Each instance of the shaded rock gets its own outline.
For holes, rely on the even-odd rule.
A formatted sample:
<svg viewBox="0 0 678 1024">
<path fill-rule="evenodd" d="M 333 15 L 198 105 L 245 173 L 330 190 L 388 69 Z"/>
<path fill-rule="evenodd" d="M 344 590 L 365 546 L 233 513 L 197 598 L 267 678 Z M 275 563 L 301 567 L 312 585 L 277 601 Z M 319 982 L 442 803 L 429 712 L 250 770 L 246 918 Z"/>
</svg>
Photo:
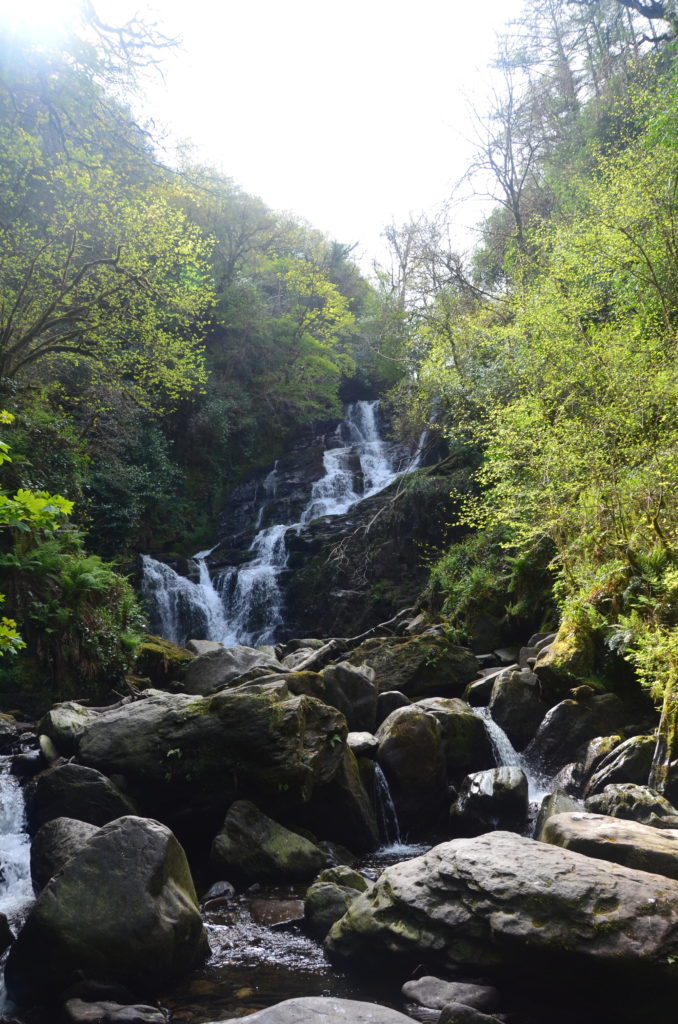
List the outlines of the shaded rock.
<svg viewBox="0 0 678 1024">
<path fill-rule="evenodd" d="M 341 866 L 354 867 L 358 862 L 358 857 L 341 844 L 325 840 L 321 840 L 316 844 L 326 854 L 326 863 L 330 866 Z"/>
<path fill-rule="evenodd" d="M 323 870 L 315 881 L 331 883 L 346 887 L 362 892 L 366 891 L 368 887 L 368 882 L 362 874 L 345 865 L 337 865 Z"/>
<path fill-rule="evenodd" d="M 180 686 L 188 667 L 194 659 L 194 654 L 182 647 L 163 637 L 148 635 L 138 649 L 135 665 L 136 673 L 140 676 L 148 678 L 153 686 L 160 689 L 175 688 Z"/>
<path fill-rule="evenodd" d="M 220 645 L 217 649 L 212 650 L 193 659 L 184 676 L 184 689 L 187 693 L 205 696 L 215 693 L 223 687 L 233 683 L 254 669 L 264 669 L 270 672 L 280 673 L 284 668 L 276 658 L 256 649 L 240 645 L 226 648 Z"/>
<path fill-rule="evenodd" d="M 20 738 L 20 730 L 13 716 L 5 713 L 0 713 L 0 751 L 8 751 Z"/>
<path fill-rule="evenodd" d="M 586 799 L 585 806 L 587 811 L 628 820 L 632 820 L 659 828 L 678 828 L 678 810 L 664 797 L 649 787 L 632 784 L 614 784 L 606 787 L 602 792 Z"/>
<path fill-rule="evenodd" d="M 227 814 L 222 828 L 213 841 L 210 857 L 211 866 L 214 871 L 225 874 L 242 883 L 279 881 L 290 882 L 313 878 L 325 865 L 325 855 L 315 844 L 278 824 L 260 811 L 248 801 L 240 800 L 233 804 Z"/>
<path fill-rule="evenodd" d="M 493 685 L 489 706 L 492 718 L 506 733 L 514 747 L 518 750 L 524 749 L 535 734 L 547 710 L 547 703 L 541 699 L 538 677 L 527 668 L 518 671 L 507 669 L 496 677 Z"/>
<path fill-rule="evenodd" d="M 493 1015 L 489 1015 L 467 1004 L 457 1002 L 453 1002 L 444 1007 L 438 1020 L 437 1024 L 504 1024 L 501 1020 Z"/>
<path fill-rule="evenodd" d="M 291 925 L 302 924 L 304 916 L 304 902 L 300 899 L 282 899 L 275 897 L 256 897 L 249 899 L 248 904 L 250 915 L 255 923 L 274 930 L 287 930 Z"/>
<path fill-rule="evenodd" d="M 318 881 L 308 889 L 304 904 L 304 920 L 309 933 L 319 940 L 323 940 L 334 923 L 344 915 L 353 901 L 359 894 L 359 890 L 346 886 L 339 885 L 333 882 L 324 882 Z"/>
<path fill-rule="evenodd" d="M 410 638 L 375 638 L 367 640 L 346 657 L 355 665 L 366 664 L 375 670 L 375 683 L 379 691 L 398 690 L 413 698 L 432 696 L 460 696 L 467 684 L 477 676 L 478 662 L 470 651 L 450 644 L 443 638 L 427 635 Z"/>
<path fill-rule="evenodd" d="M 391 1009 L 372 1003 L 328 997 L 305 997 L 288 1000 L 248 1016 L 248 1024 L 368 1024 L 411 1024 L 411 1018 Z M 232 1018 L 219 1024 L 235 1024 L 243 1018 Z"/>
<path fill-rule="evenodd" d="M 496 679 L 505 672 L 511 669 L 498 668 L 484 674 L 482 677 L 471 682 L 465 689 L 463 695 L 463 699 L 470 705 L 474 707 L 483 707 L 489 704 Z"/>
<path fill-rule="evenodd" d="M 506 832 L 495 832 L 471 839 L 459 839 L 439 845 L 422 856 L 386 869 L 374 885 L 354 901 L 346 915 L 332 927 L 325 944 L 334 957 L 366 963 L 397 963 L 400 969 L 426 962 L 448 970 L 460 966 L 476 968 L 506 966 L 529 977 L 536 957 L 543 970 L 567 971 L 568 963 L 619 972 L 625 988 L 641 978 L 678 984 L 678 881 L 598 860 Z"/>
<path fill-rule="evenodd" d="M 407 706 L 412 702 L 404 694 L 396 690 L 387 690 L 379 693 L 377 698 L 376 729 L 380 726 L 393 711 L 403 707 Z"/>
<path fill-rule="evenodd" d="M 651 736 L 633 736 L 616 746 L 600 763 L 598 768 L 589 780 L 585 790 L 585 796 L 594 795 L 602 791 L 608 784 L 633 783 L 643 786 L 647 783 L 656 746 L 656 739 Z"/>
<path fill-rule="evenodd" d="M 345 661 L 326 667 L 321 673 L 325 688 L 325 701 L 342 712 L 346 719 L 349 731 L 364 731 L 371 732 L 375 727 L 377 699 L 377 688 L 374 681 L 374 671 L 365 665 L 356 666 Z"/>
<path fill-rule="evenodd" d="M 51 739 L 62 756 L 69 757 L 76 752 L 78 743 L 88 724 L 97 717 L 97 713 L 90 710 L 75 702 L 64 702 L 53 707 L 40 721 L 38 725 L 38 731 Z"/>
<path fill-rule="evenodd" d="M 356 757 L 348 747 L 344 747 L 339 765 L 331 781 L 323 786 L 318 786 L 307 804 L 294 812 L 295 822 L 303 825 L 329 840 L 339 843 L 359 852 L 366 852 L 375 848 L 379 841 L 379 833 L 373 804 L 366 791 Z M 342 752 L 342 745 L 337 742 L 338 749 Z"/>
<path fill-rule="evenodd" d="M 643 871 L 678 879 L 678 830 L 661 830 L 636 822 L 626 821 L 616 818 L 578 811 L 551 816 L 543 828 L 543 841 L 589 856 L 620 864 Z"/>
<path fill-rule="evenodd" d="M 168 1019 L 164 1012 L 154 1007 L 137 1004 L 131 1005 L 125 1005 L 110 1001 L 88 1002 L 75 998 L 67 1001 L 64 1008 L 66 1019 L 73 1024 L 167 1024 Z"/>
<path fill-rule="evenodd" d="M 375 757 L 379 746 L 377 739 L 371 732 L 349 732 L 347 739 L 347 745 L 356 757 Z"/>
<path fill-rule="evenodd" d="M 9 955 L 5 974 L 8 992 L 19 1003 L 53 999 L 83 976 L 97 982 L 122 984 L 138 994 L 151 995 L 196 965 L 207 954 L 208 946 L 185 853 L 169 830 L 155 821 L 134 817 L 124 817 L 101 828 L 42 891 Z"/>
<path fill-rule="evenodd" d="M 457 800 L 450 813 L 451 826 L 456 834 L 472 836 L 495 829 L 521 830 L 525 827 L 528 811 L 528 783 L 524 772 L 519 767 L 501 767 L 471 774 L 462 783 Z"/>
<path fill-rule="evenodd" d="M 420 1005 L 434 1009 L 443 1009 L 448 1003 L 459 1003 L 481 1010 L 491 1010 L 497 1007 L 498 1001 L 498 991 L 493 987 L 464 982 L 452 982 L 443 980 L 433 976 L 424 976 L 414 981 L 410 981 L 404 984 L 401 991 L 404 997 Z"/>
<path fill-rule="evenodd" d="M 526 756 L 534 763 L 549 771 L 554 771 L 577 759 L 578 750 L 595 737 L 615 732 L 623 725 L 625 717 L 624 705 L 615 694 L 603 694 L 586 697 L 582 700 L 565 699 L 548 711 L 534 738 L 525 751 Z"/>
<path fill-rule="evenodd" d="M 8 920 L 5 914 L 0 913 L 0 956 L 4 954 L 14 940 L 14 936 Z"/>
<path fill-rule="evenodd" d="M 583 765 L 579 762 L 573 762 L 561 768 L 552 778 L 551 783 L 554 789 L 559 789 L 575 798 L 579 798 L 582 793 L 584 782 L 584 772 Z"/>
<path fill-rule="evenodd" d="M 435 717 L 415 705 L 395 710 L 379 728 L 376 735 L 379 742 L 377 759 L 387 778 L 402 831 L 418 832 L 430 826 L 440 816 L 446 801 L 446 760 L 441 728 Z"/>
<path fill-rule="evenodd" d="M 325 701 L 326 690 L 324 680 L 319 673 L 311 671 L 291 671 L 284 677 L 287 688 L 290 693 L 294 695 L 305 695 L 313 697 L 320 700 Z"/>
<path fill-rule="evenodd" d="M 566 793 L 565 791 L 558 789 L 543 799 L 540 808 L 536 822 L 534 832 L 535 838 L 540 841 L 544 841 L 542 834 L 545 825 L 549 818 L 555 815 L 570 812 L 576 812 L 582 810 L 581 804 Z"/>
<path fill-rule="evenodd" d="M 422 709 L 436 719 L 440 727 L 445 755 L 448 778 L 457 781 L 472 772 L 495 766 L 495 759 L 490 741 L 483 722 L 466 702 L 458 698 L 428 698 L 417 702 L 414 706 Z"/>
<path fill-rule="evenodd" d="M 30 863 L 32 880 L 36 891 L 42 889 L 53 876 L 74 856 L 79 853 L 88 841 L 98 830 L 97 826 L 81 821 L 63 817 L 59 817 L 49 821 L 38 830 L 31 845 Z"/>
<path fill-rule="evenodd" d="M 585 778 L 588 779 L 597 770 L 601 763 L 622 741 L 622 736 L 618 734 L 613 735 L 597 737 L 591 740 L 587 745 L 582 760 Z"/>
<path fill-rule="evenodd" d="M 126 815 L 137 814 L 135 804 L 104 775 L 95 769 L 72 763 L 67 763 L 51 768 L 37 776 L 25 788 L 26 811 L 29 831 L 32 835 L 49 820 L 65 817 L 100 826 Z"/>
</svg>

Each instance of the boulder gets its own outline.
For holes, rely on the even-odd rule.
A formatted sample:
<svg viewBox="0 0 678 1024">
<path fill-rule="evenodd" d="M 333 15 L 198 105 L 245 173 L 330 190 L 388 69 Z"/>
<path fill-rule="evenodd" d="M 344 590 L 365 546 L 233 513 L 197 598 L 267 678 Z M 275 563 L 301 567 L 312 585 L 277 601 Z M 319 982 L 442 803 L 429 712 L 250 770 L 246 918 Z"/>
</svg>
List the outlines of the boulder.
<svg viewBox="0 0 678 1024">
<path fill-rule="evenodd" d="M 661 830 L 636 822 L 627 821 L 607 816 L 578 811 L 554 815 L 545 824 L 542 835 L 545 842 L 586 855 L 678 880 L 678 830 Z"/>
<path fill-rule="evenodd" d="M 564 790 L 558 789 L 543 799 L 538 814 L 535 826 L 534 833 L 535 838 L 540 841 L 544 841 L 542 835 L 543 829 L 547 821 L 554 815 L 569 812 L 577 812 L 582 810 L 581 804 L 570 796 Z"/>
<path fill-rule="evenodd" d="M 357 759 L 349 747 L 344 747 L 339 765 L 331 781 L 325 785 L 317 787 L 307 804 L 293 813 L 294 822 L 312 830 L 326 839 L 344 845 L 357 852 L 367 852 L 374 849 L 379 843 L 379 832 L 373 804 L 364 785 Z"/>
<path fill-rule="evenodd" d="M 613 735 L 597 737 L 591 740 L 587 745 L 582 757 L 582 761 L 585 778 L 588 779 L 597 770 L 601 763 L 622 741 L 622 736 L 618 734 Z"/>
<path fill-rule="evenodd" d="M 42 890 L 9 954 L 5 974 L 8 993 L 17 1002 L 51 1001 L 83 977 L 94 983 L 125 985 L 134 994 L 150 996 L 194 967 L 209 952 L 186 855 L 169 829 L 155 821 L 127 816 L 102 827 Z"/>
<path fill-rule="evenodd" d="M 563 696 L 569 688 L 590 677 L 594 670 L 594 646 L 591 634 L 569 622 L 563 622 L 553 640 L 541 648 L 537 655 L 533 670 L 538 677 L 549 700 Z"/>
<path fill-rule="evenodd" d="M 366 891 L 369 884 L 366 878 L 359 872 L 346 865 L 337 865 L 332 867 L 324 869 L 317 877 L 316 882 L 323 882 L 332 883 L 353 889 L 362 892 Z"/>
<path fill-rule="evenodd" d="M 678 985 L 678 881 L 606 862 L 506 832 L 493 832 L 476 838 L 455 840 L 439 845 L 421 857 L 387 868 L 367 892 L 357 897 L 344 917 L 332 927 L 325 944 L 336 959 L 375 965 L 397 964 L 400 971 L 424 962 L 448 970 L 504 967 L 517 976 L 522 969 L 527 982 L 537 962 L 548 977 L 563 977 L 574 983 L 585 968 L 616 974 L 623 993 L 638 980 Z M 576 974 L 569 969 L 573 963 L 579 964 Z"/>
<path fill-rule="evenodd" d="M 541 697 L 538 677 L 528 669 L 515 670 L 507 669 L 499 674 L 494 681 L 489 706 L 493 720 L 503 729 L 514 747 L 518 750 L 523 750 L 534 736 L 547 710 L 547 704 Z"/>
<path fill-rule="evenodd" d="M 191 653 L 196 656 L 201 656 L 205 654 L 212 653 L 221 650 L 224 646 L 221 642 L 198 639 L 189 639 L 186 643 L 185 648 Z"/>
<path fill-rule="evenodd" d="M 159 636 L 148 635 L 138 648 L 135 665 L 137 675 L 149 679 L 152 685 L 160 689 L 175 688 L 180 688 L 187 668 L 194 659 L 195 655 L 187 649 Z"/>
<path fill-rule="evenodd" d="M 453 1002 L 446 1005 L 443 1009 L 438 1019 L 437 1024 L 503 1024 L 503 1019 L 493 1015 L 489 1015 L 467 1004 L 458 1002 Z"/>
<path fill-rule="evenodd" d="M 38 725 L 38 731 L 50 738 L 61 755 L 65 757 L 70 757 L 76 752 L 78 743 L 88 724 L 97 717 L 97 713 L 90 710 L 75 702 L 70 701 L 55 705 L 40 721 Z"/>
<path fill-rule="evenodd" d="M 448 778 L 457 781 L 472 772 L 495 766 L 495 759 L 490 741 L 483 722 L 466 702 L 458 698 L 428 698 L 417 702 L 414 706 L 422 709 L 436 719 L 440 727 L 445 755 Z"/>
<path fill-rule="evenodd" d="M 20 730 L 14 717 L 8 714 L 0 713 L 0 751 L 6 752 L 20 739 Z"/>
<path fill-rule="evenodd" d="M 69 1024 L 167 1024 L 167 1018 L 164 1012 L 157 1008 L 138 1004 L 126 1005 L 107 1000 L 94 1002 L 88 1002 L 78 998 L 68 999 L 64 1007 L 65 1016 Z"/>
<path fill-rule="evenodd" d="M 388 781 L 402 831 L 420 834 L 434 823 L 443 811 L 447 796 L 446 777 L 446 760 L 441 728 L 436 718 L 416 705 L 395 710 L 379 728 L 376 735 L 379 745 L 377 760 Z"/>
<path fill-rule="evenodd" d="M 346 719 L 349 731 L 373 731 L 375 727 L 377 699 L 377 688 L 374 682 L 374 671 L 366 665 L 355 666 L 345 661 L 325 667 L 321 673 L 325 688 L 324 701 L 341 711 Z"/>
<path fill-rule="evenodd" d="M 602 792 L 586 799 L 585 804 L 586 810 L 596 813 L 639 822 L 658 828 L 678 828 L 678 810 L 664 797 L 649 787 L 632 784 L 615 784 L 606 786 Z"/>
<path fill-rule="evenodd" d="M 4 913 L 0 913 L 0 956 L 2 956 L 14 941 L 14 936 L 7 917 Z"/>
<path fill-rule="evenodd" d="M 519 767 L 511 766 L 492 769 L 471 774 L 462 783 L 456 803 L 452 807 L 450 816 L 452 829 L 456 835 L 474 836 L 491 830 L 502 829 L 521 831 L 526 826 L 528 811 L 528 783 L 524 772 Z"/>
<path fill-rule="evenodd" d="M 184 689 L 186 693 L 206 696 L 214 693 L 226 686 L 231 685 L 254 669 L 263 669 L 270 673 L 279 673 L 284 671 L 284 666 L 267 652 L 240 645 L 226 648 L 220 645 L 217 649 L 209 651 L 194 658 L 184 674 Z"/>
<path fill-rule="evenodd" d="M 302 997 L 285 1001 L 248 1016 L 247 1020 L 248 1024 L 368 1024 L 412 1024 L 412 1019 L 392 1009 L 373 1003 L 329 997 Z M 243 1020 L 239 1017 L 219 1022 L 219 1024 L 237 1024 Z"/>
<path fill-rule="evenodd" d="M 367 664 L 375 670 L 375 684 L 379 691 L 398 690 L 413 698 L 432 696 L 460 696 L 467 684 L 477 677 L 478 664 L 474 655 L 466 649 L 449 644 L 444 638 L 428 635 L 409 638 L 375 638 L 367 640 L 346 657 L 354 665 Z"/>
<path fill-rule="evenodd" d="M 468 684 L 463 693 L 463 699 L 469 704 L 474 707 L 484 707 L 489 704 L 496 679 L 505 672 L 514 671 L 518 666 L 511 666 L 508 668 L 495 668 L 487 672 L 482 676 Z"/>
<path fill-rule="evenodd" d="M 26 810 L 29 832 L 33 834 L 48 821 L 63 817 L 100 826 L 123 816 L 138 813 L 134 803 L 104 775 L 95 769 L 74 763 L 66 763 L 48 769 L 37 776 L 26 786 L 25 793 Z"/>
<path fill-rule="evenodd" d="M 369 732 L 364 731 L 362 732 L 349 732 L 347 739 L 347 745 L 357 758 L 362 757 L 376 757 L 379 745 L 375 736 Z"/>
<path fill-rule="evenodd" d="M 547 713 L 540 726 L 537 733 L 525 751 L 525 756 L 533 763 L 550 772 L 556 771 L 568 763 L 577 760 L 578 751 L 595 737 L 614 732 L 624 724 L 625 710 L 622 701 L 614 694 L 589 695 L 588 691 L 579 699 L 568 699 L 560 702 Z"/>
<path fill-rule="evenodd" d="M 402 994 L 405 998 L 422 1006 L 434 1009 L 442 1009 L 449 1003 L 460 1003 L 481 1010 L 494 1010 L 498 1003 L 498 992 L 494 987 L 464 982 L 451 982 L 432 976 L 424 976 L 416 980 L 406 982 L 402 988 Z"/>
<path fill-rule="evenodd" d="M 111 774 L 120 773 L 143 808 L 179 828 L 215 832 L 232 800 L 242 796 L 277 814 L 283 809 L 307 802 L 316 786 L 332 780 L 342 761 L 347 726 L 339 711 L 307 696 L 289 697 L 284 683 L 250 684 L 244 689 L 227 689 L 210 697 L 204 697 L 148 691 L 141 700 L 97 716 L 79 742 L 79 756 L 85 764 Z"/>
<path fill-rule="evenodd" d="M 332 925 L 344 915 L 353 901 L 359 894 L 359 890 L 331 882 L 324 882 L 318 881 L 308 889 L 304 904 L 304 917 L 306 928 L 311 935 L 320 941 L 324 940 Z"/>
<path fill-rule="evenodd" d="M 647 784 L 657 740 L 651 736 L 633 736 L 618 745 L 600 762 L 598 767 L 587 783 L 584 796 L 594 795 L 601 792 L 607 785 L 623 783 Z"/>
<path fill-rule="evenodd" d="M 395 709 L 407 706 L 412 702 L 404 694 L 396 690 L 387 690 L 379 693 L 377 700 L 376 727 L 377 729 Z"/>
<path fill-rule="evenodd" d="M 39 829 L 32 842 L 30 859 L 31 875 L 36 892 L 41 890 L 54 875 L 74 856 L 79 853 L 89 840 L 98 830 L 97 826 L 70 818 L 60 817 L 47 822 Z"/>
<path fill-rule="evenodd" d="M 315 844 L 278 824 L 260 811 L 256 806 L 246 800 L 239 800 L 230 807 L 221 830 L 215 838 L 211 848 L 210 861 L 213 871 L 244 884 L 255 882 L 288 882 L 300 881 L 314 877 L 325 865 L 325 855 Z"/>
</svg>

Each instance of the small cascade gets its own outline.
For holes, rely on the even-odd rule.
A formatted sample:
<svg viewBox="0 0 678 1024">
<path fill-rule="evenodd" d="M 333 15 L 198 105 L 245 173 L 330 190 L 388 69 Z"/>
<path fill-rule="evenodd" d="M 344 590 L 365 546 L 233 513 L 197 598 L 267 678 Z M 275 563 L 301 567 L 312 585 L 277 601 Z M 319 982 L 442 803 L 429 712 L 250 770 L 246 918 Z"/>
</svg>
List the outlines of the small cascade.
<svg viewBox="0 0 678 1024">
<path fill-rule="evenodd" d="M 374 785 L 375 807 L 380 836 L 383 842 L 388 846 L 402 843 L 396 810 L 386 778 L 380 766 L 375 763 L 374 768 Z"/>
<path fill-rule="evenodd" d="M 30 867 L 30 838 L 26 830 L 25 806 L 22 789 L 16 777 L 11 774 L 11 757 L 2 756 L 0 760 L 0 913 L 5 914 L 14 934 L 18 933 L 35 898 L 33 888 Z M 0 1015 L 4 1020 L 6 1015 L 12 1014 L 14 1007 L 7 995 L 4 983 L 4 977 L 0 977 Z"/>
<path fill-rule="evenodd" d="M 360 401 L 348 405 L 346 414 L 323 457 L 323 476 L 312 484 L 310 496 L 297 521 L 277 523 L 263 528 L 266 507 L 276 500 L 278 485 L 278 462 L 264 480 L 262 501 L 258 502 L 253 521 L 256 533 L 249 547 L 250 559 L 243 564 L 224 568 L 212 581 L 206 560 L 211 550 L 194 555 L 198 583 L 179 575 L 169 566 L 144 555 L 142 559 L 143 573 L 142 592 L 151 610 L 152 630 L 179 644 L 191 637 L 220 641 L 227 645 L 246 644 L 253 646 L 274 642 L 283 618 L 284 596 L 279 579 L 287 564 L 286 534 L 291 530 L 298 532 L 307 524 L 320 517 L 342 515 L 359 501 L 378 492 L 390 484 L 399 473 L 412 471 L 419 464 L 416 456 L 409 464 L 394 466 L 388 444 L 381 438 L 378 421 L 379 401 Z"/>
<path fill-rule="evenodd" d="M 474 708 L 476 716 L 483 721 L 493 749 L 498 766 L 516 766 L 522 769 L 528 781 L 528 795 L 530 803 L 540 805 L 543 798 L 551 793 L 553 789 L 552 780 L 526 759 L 524 755 L 516 751 L 503 729 L 493 720 L 489 708 L 485 707 Z"/>
</svg>

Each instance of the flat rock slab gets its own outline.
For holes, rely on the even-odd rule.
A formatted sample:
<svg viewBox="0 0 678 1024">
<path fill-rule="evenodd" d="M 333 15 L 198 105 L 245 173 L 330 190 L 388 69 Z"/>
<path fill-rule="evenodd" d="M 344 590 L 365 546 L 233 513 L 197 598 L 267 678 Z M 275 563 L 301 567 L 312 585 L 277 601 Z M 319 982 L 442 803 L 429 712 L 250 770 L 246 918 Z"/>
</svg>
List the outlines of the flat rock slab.
<svg viewBox="0 0 678 1024">
<path fill-rule="evenodd" d="M 638 822 L 624 820 L 609 816 L 582 812 L 566 812 L 554 815 L 547 820 L 542 831 L 542 838 L 545 842 L 592 857 L 620 864 L 643 871 L 678 879 L 678 829 L 658 829 Z"/>
<path fill-rule="evenodd" d="M 498 991 L 493 987 L 466 982 L 451 982 L 432 976 L 425 976 L 419 979 L 405 983 L 401 990 L 404 997 L 422 1006 L 440 1010 L 452 1003 L 460 1003 L 479 1010 L 494 1010 L 498 1003 Z"/>
<path fill-rule="evenodd" d="M 532 961 L 532 952 L 546 968 L 561 970 L 574 962 L 623 971 L 629 985 L 637 974 L 678 984 L 678 881 L 598 860 L 506 832 L 496 832 L 470 839 L 460 839 L 441 844 L 422 856 L 386 869 L 374 885 L 355 900 L 344 917 L 331 928 L 326 944 L 331 954 L 341 959 L 384 964 L 395 961 L 405 966 L 427 962 L 445 967 L 518 967 Z"/>
<path fill-rule="evenodd" d="M 412 1018 L 391 1009 L 367 1002 L 323 997 L 303 997 L 285 1001 L 247 1017 L 248 1024 L 412 1024 Z M 226 1021 L 210 1023 L 212 1024 L 235 1024 L 243 1018 L 230 1018 Z"/>
</svg>

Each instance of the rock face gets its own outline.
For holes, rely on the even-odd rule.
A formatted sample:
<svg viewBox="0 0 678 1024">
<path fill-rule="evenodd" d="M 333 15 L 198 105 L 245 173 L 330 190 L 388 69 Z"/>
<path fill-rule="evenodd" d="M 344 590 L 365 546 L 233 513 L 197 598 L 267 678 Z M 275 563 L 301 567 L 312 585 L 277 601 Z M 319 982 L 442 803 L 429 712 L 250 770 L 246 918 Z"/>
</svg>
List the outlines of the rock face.
<svg viewBox="0 0 678 1024">
<path fill-rule="evenodd" d="M 616 746 L 600 763 L 586 786 L 585 795 L 593 795 L 601 792 L 608 784 L 633 783 L 643 785 L 647 783 L 657 740 L 651 736 L 633 736 Z"/>
<path fill-rule="evenodd" d="M 547 704 L 540 698 L 539 681 L 536 675 L 528 669 L 516 670 L 507 669 L 499 674 L 494 682 L 489 705 L 492 718 L 506 733 L 514 747 L 518 750 L 524 749 L 536 732 L 547 710 Z"/>
<path fill-rule="evenodd" d="M 95 769 L 72 763 L 59 765 L 40 774 L 26 787 L 25 794 L 27 819 L 30 833 L 34 832 L 47 822 L 55 818 L 65 817 L 99 826 L 103 825 L 122 816 L 137 813 L 134 803 L 124 794 L 104 775 Z"/>
<path fill-rule="evenodd" d="M 193 658 L 185 673 L 183 689 L 188 693 L 205 696 L 214 693 L 255 669 L 262 669 L 271 673 L 279 673 L 285 671 L 283 666 L 274 658 L 264 652 L 245 646 L 239 645 L 227 648 L 222 646 Z"/>
<path fill-rule="evenodd" d="M 53 741 L 61 756 L 68 757 L 74 754 L 79 740 L 88 724 L 96 718 L 96 713 L 75 702 L 64 702 L 53 706 L 41 720 L 38 726 L 39 733 L 46 735 Z"/>
<path fill-rule="evenodd" d="M 365 665 L 357 667 L 347 662 L 339 662 L 324 669 L 321 674 L 325 688 L 324 701 L 344 713 L 350 731 L 363 731 L 372 732 L 375 727 L 377 699 L 377 690 L 374 680 L 374 671 Z"/>
<path fill-rule="evenodd" d="M 375 671 L 375 683 L 379 691 L 397 690 L 414 699 L 435 696 L 452 697 L 461 695 L 467 684 L 477 677 L 478 663 L 474 655 L 464 648 L 453 646 L 441 637 L 425 634 L 410 638 L 376 638 L 367 640 L 348 656 L 352 664 L 359 665 L 365 663 Z"/>
<path fill-rule="evenodd" d="M 225 876 L 231 880 L 247 884 L 253 882 L 293 882 L 311 878 L 325 867 L 326 858 L 324 853 L 310 841 L 284 828 L 258 810 L 256 806 L 247 801 L 241 800 L 233 804 L 229 810 L 222 828 L 213 842 L 210 860 L 214 870 L 219 877 Z"/>
<path fill-rule="evenodd" d="M 643 871 L 678 879 L 678 830 L 661 830 L 635 822 L 623 821 L 617 818 L 583 812 L 571 812 L 554 815 L 546 822 L 542 832 L 543 841 L 592 857 L 620 864 Z"/>
<path fill-rule="evenodd" d="M 623 724 L 625 717 L 624 705 L 616 695 L 611 694 L 587 696 L 579 700 L 568 699 L 560 702 L 547 713 L 541 724 L 537 733 L 525 752 L 530 760 L 550 771 L 558 770 L 565 765 L 578 759 L 579 752 L 593 738 L 614 732 Z"/>
<path fill-rule="evenodd" d="M 327 997 L 307 997 L 288 1000 L 248 1016 L 248 1024 L 411 1024 L 412 1019 L 394 1010 L 371 1003 Z M 235 1024 L 243 1018 L 233 1018 L 218 1024 Z"/>
<path fill-rule="evenodd" d="M 494 767 L 495 760 L 491 744 L 484 725 L 467 703 L 457 698 L 427 698 L 417 702 L 415 706 L 422 709 L 436 719 L 440 727 L 445 755 L 447 772 L 449 780 L 459 780 L 471 772 Z"/>
<path fill-rule="evenodd" d="M 435 717 L 415 705 L 395 710 L 379 728 L 376 735 L 379 745 L 377 759 L 388 781 L 402 831 L 421 832 L 434 823 L 444 808 L 446 797 L 446 762 L 441 729 Z"/>
<path fill-rule="evenodd" d="M 41 893 L 11 951 L 6 968 L 6 983 L 10 997 L 21 1003 L 53 999 L 83 977 L 94 983 L 124 985 L 133 993 L 152 995 L 181 974 L 191 969 L 207 953 L 207 942 L 188 865 L 183 850 L 169 830 L 155 821 L 125 816 L 101 828 Z"/>
<path fill-rule="evenodd" d="M 49 821 L 39 829 L 31 845 L 31 875 L 36 892 L 42 889 L 53 876 L 74 856 L 81 851 L 88 841 L 98 830 L 97 826 L 65 817 L 61 817 Z"/>
<path fill-rule="evenodd" d="M 310 798 L 315 786 L 332 780 L 342 760 L 346 729 L 344 717 L 335 709 L 306 696 L 289 697 L 284 682 L 224 690 L 210 697 L 148 691 L 144 699 L 99 715 L 86 730 L 79 743 L 79 756 L 85 764 L 111 774 L 124 775 L 130 792 L 137 797 L 142 808 L 176 827 L 185 824 L 215 831 L 232 801 L 242 796 L 279 815 L 280 809 L 297 806 Z"/>
<path fill-rule="evenodd" d="M 649 787 L 630 784 L 610 784 L 602 792 L 585 800 L 585 808 L 591 812 L 639 822 L 659 828 L 678 828 L 678 810 L 664 797 Z"/>
<path fill-rule="evenodd" d="M 454 840 L 436 847 L 423 856 L 386 869 L 375 884 L 355 901 L 329 934 L 326 945 L 334 957 L 374 963 L 396 959 L 403 966 L 426 962 L 450 969 L 460 966 L 521 968 L 531 970 L 537 961 L 544 969 L 564 970 L 567 964 L 619 970 L 627 986 L 640 976 L 662 977 L 678 984 L 678 969 L 673 961 L 678 955 L 678 883 L 670 879 L 597 860 L 505 832 L 495 832 L 475 838 Z"/>
<path fill-rule="evenodd" d="M 519 767 L 503 767 L 471 774 L 463 781 L 458 798 L 451 811 L 451 826 L 455 835 L 471 836 L 498 829 L 522 830 L 526 824 L 528 809 L 528 783 L 524 772 Z"/>
</svg>

